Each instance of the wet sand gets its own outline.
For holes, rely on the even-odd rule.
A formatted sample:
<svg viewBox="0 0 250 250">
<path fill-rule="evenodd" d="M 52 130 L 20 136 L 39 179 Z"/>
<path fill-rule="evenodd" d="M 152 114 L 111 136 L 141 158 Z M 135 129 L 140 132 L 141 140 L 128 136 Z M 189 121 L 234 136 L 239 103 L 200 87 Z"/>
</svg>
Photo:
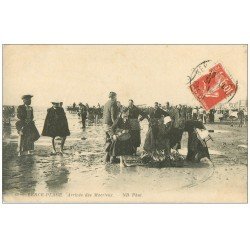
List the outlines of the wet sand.
<svg viewBox="0 0 250 250">
<path fill-rule="evenodd" d="M 18 157 L 16 152 L 17 146 L 17 138 L 15 133 L 3 141 L 3 196 L 4 202 L 23 202 L 28 203 L 32 202 L 47 203 L 91 203 L 95 202 L 116 203 L 124 202 L 139 203 L 147 202 L 192 203 L 238 203 L 247 202 L 247 148 L 237 145 L 247 145 L 247 128 L 230 127 L 229 125 L 217 124 L 206 124 L 207 129 L 216 131 L 211 134 L 214 140 L 208 142 L 213 164 L 207 161 L 196 164 L 185 163 L 184 167 L 171 167 L 155 168 L 141 164 L 138 156 L 129 157 L 129 162 L 134 167 L 126 168 L 120 168 L 119 164 L 104 164 L 103 159 L 104 133 L 101 125 L 89 125 L 85 130 L 81 129 L 81 123 L 76 115 L 67 113 L 71 135 L 65 142 L 65 155 L 50 156 L 51 148 L 50 138 L 42 137 L 35 143 L 35 155 Z M 184 132 L 181 153 L 186 155 L 187 139 L 187 134 Z M 142 141 L 144 141 L 147 130 L 147 121 L 142 121 Z M 38 131 L 41 131 L 43 114 L 37 120 Z M 138 155 L 143 151 L 140 147 Z"/>
</svg>

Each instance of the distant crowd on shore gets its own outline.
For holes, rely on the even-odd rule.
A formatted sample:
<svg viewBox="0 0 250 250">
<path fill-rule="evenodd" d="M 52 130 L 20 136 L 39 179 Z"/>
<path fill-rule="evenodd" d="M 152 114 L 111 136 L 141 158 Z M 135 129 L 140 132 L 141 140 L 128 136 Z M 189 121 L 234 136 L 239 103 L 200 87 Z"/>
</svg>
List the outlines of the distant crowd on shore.
<svg viewBox="0 0 250 250">
<path fill-rule="evenodd" d="M 215 118 L 216 113 L 218 117 L 216 121 L 227 121 L 232 122 L 232 120 L 237 120 L 239 127 L 246 125 L 248 116 L 246 108 L 230 109 L 226 108 L 222 109 L 211 109 L 207 111 L 201 106 L 196 106 L 180 105 L 182 104 L 176 105 L 172 105 L 168 102 L 164 105 L 158 103 L 159 107 L 164 110 L 175 109 L 179 112 L 179 116 L 184 119 L 187 120 L 191 119 L 196 120 L 202 121 L 204 124 L 209 123 L 214 123 L 216 119 Z M 95 106 L 90 106 L 87 102 L 86 104 L 80 103 L 79 104 L 73 103 L 72 106 L 68 106 L 66 109 L 71 113 L 76 113 L 83 118 L 84 128 L 87 119 L 95 123 L 99 123 L 103 116 L 104 104 L 102 107 L 99 103 Z M 149 113 L 150 107 L 143 106 L 139 106 L 141 110 L 145 113 Z M 117 102 L 118 107 L 121 111 L 125 105 L 122 105 L 118 100 Z"/>
</svg>

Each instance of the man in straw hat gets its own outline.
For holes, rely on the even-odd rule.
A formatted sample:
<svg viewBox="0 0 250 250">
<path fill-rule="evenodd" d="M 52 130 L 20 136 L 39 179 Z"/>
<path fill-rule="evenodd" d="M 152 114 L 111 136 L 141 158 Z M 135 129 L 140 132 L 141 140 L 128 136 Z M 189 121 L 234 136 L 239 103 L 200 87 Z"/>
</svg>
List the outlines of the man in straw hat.
<svg viewBox="0 0 250 250">
<path fill-rule="evenodd" d="M 28 155 L 32 154 L 32 153 L 34 149 L 34 142 L 39 139 L 40 136 L 38 131 L 33 120 L 34 118 L 33 112 L 33 108 L 29 105 L 31 105 L 31 101 L 32 95 L 22 95 L 23 105 L 18 106 L 17 113 L 17 118 L 19 119 L 16 123 L 16 128 L 18 132 L 19 136 L 18 147 L 18 156 L 20 156 L 26 153 L 26 151 Z"/>
<path fill-rule="evenodd" d="M 103 117 L 104 129 L 106 137 L 105 139 L 106 141 L 106 145 L 105 150 L 106 152 L 105 161 L 108 162 L 110 161 L 112 163 L 117 161 L 118 160 L 114 157 L 111 157 L 110 154 L 110 147 L 112 142 L 111 139 L 111 128 L 114 123 L 118 117 L 119 113 L 118 111 L 117 100 L 117 96 L 115 92 L 110 92 L 109 95 L 109 99 L 105 105 L 104 106 Z"/>
</svg>

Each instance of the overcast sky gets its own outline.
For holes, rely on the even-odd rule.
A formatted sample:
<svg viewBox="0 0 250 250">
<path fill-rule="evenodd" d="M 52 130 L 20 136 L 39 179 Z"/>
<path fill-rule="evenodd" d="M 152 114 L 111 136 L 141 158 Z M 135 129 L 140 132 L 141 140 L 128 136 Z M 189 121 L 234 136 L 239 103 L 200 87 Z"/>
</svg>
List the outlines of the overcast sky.
<svg viewBox="0 0 250 250">
<path fill-rule="evenodd" d="M 6 45 L 3 49 L 3 105 L 16 105 L 22 103 L 20 97 L 24 94 L 34 94 L 33 105 L 42 106 L 51 106 L 50 101 L 62 101 L 66 105 L 82 102 L 93 105 L 106 103 L 109 91 L 116 91 L 121 102 L 126 105 L 129 99 L 134 99 L 136 104 L 145 104 L 152 105 L 156 100 L 163 104 L 168 101 L 173 104 L 189 104 L 194 105 L 198 104 L 187 86 L 187 76 L 191 74 L 192 69 L 205 60 L 211 60 L 215 62 L 221 62 L 226 69 L 239 84 L 239 89 L 233 101 L 247 98 L 247 46 L 239 45 L 208 46 L 186 45 L 146 45 L 142 46 L 129 45 L 52 45 Z"/>
</svg>

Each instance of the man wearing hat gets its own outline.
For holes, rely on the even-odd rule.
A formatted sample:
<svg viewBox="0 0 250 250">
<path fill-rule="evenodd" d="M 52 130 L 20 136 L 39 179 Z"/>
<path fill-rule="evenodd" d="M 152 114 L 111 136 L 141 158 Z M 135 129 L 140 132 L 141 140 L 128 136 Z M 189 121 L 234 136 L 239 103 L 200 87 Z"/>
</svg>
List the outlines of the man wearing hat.
<svg viewBox="0 0 250 250">
<path fill-rule="evenodd" d="M 48 136 L 52 138 L 52 144 L 53 150 L 51 154 L 56 154 L 55 142 L 55 138 L 57 137 L 61 137 L 62 139 L 61 143 L 60 154 L 63 154 L 64 144 L 66 140 L 66 137 L 70 135 L 69 126 L 68 128 L 68 123 L 65 112 L 61 105 L 62 105 L 62 102 L 58 101 L 54 101 L 53 103 L 52 101 L 52 107 L 47 110 L 47 114 L 45 120 L 43 129 L 42 134 L 44 136 Z"/>
<path fill-rule="evenodd" d="M 114 162 L 116 161 L 115 157 L 110 158 L 109 150 L 110 150 L 111 143 L 111 139 L 110 135 L 111 131 L 111 127 L 118 117 L 119 113 L 117 103 L 117 96 L 115 92 L 110 92 L 109 95 L 109 99 L 105 105 L 104 104 L 103 118 L 104 128 L 106 136 L 106 145 L 105 149 L 106 153 L 105 161 L 108 162 Z"/>
<path fill-rule="evenodd" d="M 19 106 L 18 105 L 17 114 L 17 118 L 19 119 L 16 123 L 16 128 L 18 132 L 19 136 L 18 150 L 18 154 L 20 157 L 23 153 L 27 152 L 27 154 L 31 154 L 34 149 L 34 142 L 39 139 L 40 136 L 38 131 L 33 120 L 34 118 L 33 112 L 33 108 L 29 105 L 31 105 L 31 101 L 32 95 L 23 95 L 22 98 L 24 104 Z"/>
</svg>

